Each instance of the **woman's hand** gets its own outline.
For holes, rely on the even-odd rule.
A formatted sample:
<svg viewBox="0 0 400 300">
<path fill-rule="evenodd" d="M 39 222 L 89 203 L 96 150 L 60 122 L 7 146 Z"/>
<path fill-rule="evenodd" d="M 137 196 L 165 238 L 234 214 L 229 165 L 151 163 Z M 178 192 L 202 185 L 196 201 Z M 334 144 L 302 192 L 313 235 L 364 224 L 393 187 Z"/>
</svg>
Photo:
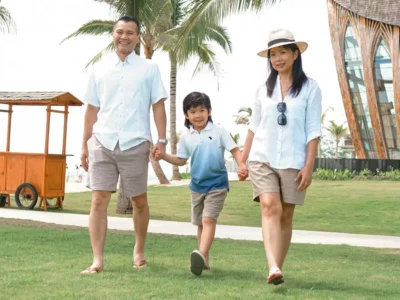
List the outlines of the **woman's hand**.
<svg viewBox="0 0 400 300">
<path fill-rule="evenodd" d="M 312 176 L 313 168 L 312 166 L 308 166 L 306 165 L 303 169 L 299 171 L 298 175 L 297 175 L 295 180 L 297 183 L 300 179 L 300 183 L 297 189 L 299 192 L 303 191 L 309 187 L 312 181 Z"/>
<path fill-rule="evenodd" d="M 239 163 L 238 165 L 238 169 L 237 174 L 240 181 L 245 181 L 248 176 L 248 171 L 247 167 L 245 163 Z"/>
</svg>

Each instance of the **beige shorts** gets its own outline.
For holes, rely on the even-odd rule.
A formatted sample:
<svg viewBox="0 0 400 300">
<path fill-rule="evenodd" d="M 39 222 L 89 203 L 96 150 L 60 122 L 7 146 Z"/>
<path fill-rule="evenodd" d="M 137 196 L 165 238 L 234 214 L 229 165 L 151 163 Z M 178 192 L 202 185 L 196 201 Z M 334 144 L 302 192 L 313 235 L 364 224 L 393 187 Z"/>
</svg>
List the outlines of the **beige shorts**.
<svg viewBox="0 0 400 300">
<path fill-rule="evenodd" d="M 193 191 L 191 191 L 192 205 L 192 216 L 191 220 L 192 224 L 197 225 L 202 225 L 202 217 L 208 217 L 217 220 L 223 208 L 224 202 L 227 196 L 227 189 L 219 189 L 217 190 L 213 190 L 208 193 L 204 194 Z"/>
<path fill-rule="evenodd" d="M 87 141 L 89 156 L 89 163 L 87 187 L 93 190 L 115 192 L 117 188 L 118 179 L 120 175 L 121 185 L 123 189 L 123 194 L 127 197 L 131 198 L 147 192 L 148 171 L 150 144 L 149 142 L 145 142 L 124 151 L 120 151 L 119 142 L 113 151 L 106 148 L 100 143 L 94 135 Z"/>
<path fill-rule="evenodd" d="M 305 195 L 306 191 L 305 190 L 301 192 L 297 191 L 300 181 L 294 181 L 299 171 L 296 169 L 277 169 L 270 167 L 268 163 L 255 162 L 249 162 L 249 174 L 253 187 L 253 197 L 254 201 L 259 202 L 259 196 L 266 193 L 280 193 L 282 201 L 286 203 L 300 205 L 304 205 Z"/>
</svg>

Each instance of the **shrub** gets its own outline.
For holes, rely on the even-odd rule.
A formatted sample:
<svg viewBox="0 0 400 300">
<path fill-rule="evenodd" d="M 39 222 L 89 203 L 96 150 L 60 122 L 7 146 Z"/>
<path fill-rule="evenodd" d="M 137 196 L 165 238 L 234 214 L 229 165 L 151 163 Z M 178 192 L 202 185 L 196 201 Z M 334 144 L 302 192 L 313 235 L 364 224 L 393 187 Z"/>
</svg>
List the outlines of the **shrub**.
<svg viewBox="0 0 400 300">
<path fill-rule="evenodd" d="M 351 179 L 358 180 L 387 180 L 400 181 L 400 170 L 394 170 L 386 172 L 383 172 L 377 169 L 375 174 L 370 170 L 366 168 L 366 169 L 361 170 L 358 174 L 354 171 L 349 171 L 348 169 L 340 170 L 339 171 L 335 170 L 323 169 L 319 168 L 313 173 L 312 177 L 315 179 L 326 180 L 353 180 Z"/>
</svg>

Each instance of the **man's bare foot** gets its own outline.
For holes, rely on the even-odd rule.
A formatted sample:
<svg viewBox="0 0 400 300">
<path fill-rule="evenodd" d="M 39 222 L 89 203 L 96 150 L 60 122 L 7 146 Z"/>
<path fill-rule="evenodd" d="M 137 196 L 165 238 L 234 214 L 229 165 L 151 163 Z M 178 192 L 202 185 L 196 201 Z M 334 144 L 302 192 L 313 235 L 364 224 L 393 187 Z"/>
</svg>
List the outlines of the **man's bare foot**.
<svg viewBox="0 0 400 300">
<path fill-rule="evenodd" d="M 147 262 L 144 253 L 137 253 L 136 250 L 136 246 L 134 249 L 133 260 L 133 264 L 134 268 L 139 268 L 147 266 Z"/>
</svg>

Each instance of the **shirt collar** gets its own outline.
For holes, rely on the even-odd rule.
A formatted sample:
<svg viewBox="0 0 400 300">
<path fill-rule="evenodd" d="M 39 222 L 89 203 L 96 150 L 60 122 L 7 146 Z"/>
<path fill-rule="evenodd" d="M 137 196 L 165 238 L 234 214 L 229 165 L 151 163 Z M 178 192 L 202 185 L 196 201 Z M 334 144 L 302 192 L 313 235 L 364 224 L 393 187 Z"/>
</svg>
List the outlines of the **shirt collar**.
<svg viewBox="0 0 400 300">
<path fill-rule="evenodd" d="M 206 126 L 202 131 L 206 131 L 214 129 L 213 128 L 213 123 L 209 121 L 208 122 Z M 194 126 L 190 125 L 190 133 L 193 133 L 197 131 L 192 127 Z"/>
<path fill-rule="evenodd" d="M 130 64 L 133 64 L 134 58 L 135 60 L 136 55 L 135 51 L 132 51 L 126 58 L 124 62 L 126 62 Z M 115 58 L 114 61 L 115 65 L 117 65 L 122 62 L 118 55 L 115 52 L 114 54 Z"/>
</svg>

